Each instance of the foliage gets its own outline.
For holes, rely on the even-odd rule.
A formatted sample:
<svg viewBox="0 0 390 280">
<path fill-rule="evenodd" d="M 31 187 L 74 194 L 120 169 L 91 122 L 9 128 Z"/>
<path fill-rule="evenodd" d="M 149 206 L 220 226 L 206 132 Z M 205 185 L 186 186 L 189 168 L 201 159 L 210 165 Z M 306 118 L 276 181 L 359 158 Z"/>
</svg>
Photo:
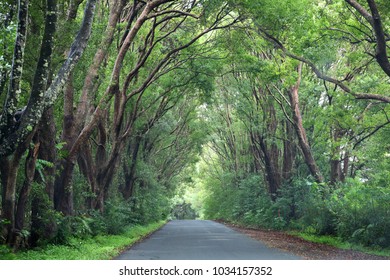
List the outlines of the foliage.
<svg viewBox="0 0 390 280">
<path fill-rule="evenodd" d="M 69 54 L 77 54 L 68 50 L 80 26 L 86 1 L 74 12 L 68 0 L 60 3 L 53 49 L 39 70 L 40 47 L 44 34 L 47 8 L 44 3 L 30 2 L 24 60 L 13 70 L 24 70 L 15 93 L 8 90 L 17 22 L 17 8 L 9 0 L 0 2 L 0 77 L 1 141 L 13 148 L 13 155 L 0 158 L 1 185 L 0 232 L 9 235 L 18 232 L 26 239 L 36 239 L 34 246 L 64 243 L 77 249 L 78 243 L 107 234 L 122 234 L 128 226 L 149 224 L 169 217 L 221 219 L 253 227 L 299 230 L 311 235 L 328 235 L 369 246 L 389 247 L 390 156 L 388 95 L 390 91 L 389 76 L 377 59 L 375 29 L 346 1 L 281 0 L 197 1 L 160 1 L 145 21 L 140 19 L 146 5 L 140 5 L 138 13 L 131 14 L 133 2 L 117 1 L 100 3 L 92 23 L 92 32 L 82 56 L 76 55 L 80 62 L 64 73 L 54 97 L 63 94 L 53 105 L 51 115 L 41 118 L 43 112 L 54 100 L 43 100 L 44 92 Z M 25 209 L 21 230 L 8 229 L 17 211 L 7 211 L 11 202 L 14 208 Z M 389 5 L 383 0 L 376 0 L 384 29 L 389 27 Z M 26 133 L 21 139 L 13 139 L 13 133 L 23 126 Z M 31 94 L 34 84 L 43 86 L 34 98 Z M 318 166 L 323 176 L 313 176 L 313 165 Z M 13 199 L 27 197 L 21 206 Z M 31 159 L 27 156 L 29 147 L 35 149 Z M 6 107 L 16 101 L 16 105 L 8 113 Z M 31 109 L 26 115 L 22 109 L 26 104 Z M 13 238 L 1 236 L 1 244 Z M 127 6 L 115 11 L 115 4 Z M 22 138 L 32 142 L 22 146 Z M 39 110 L 32 109 L 31 104 L 38 104 Z M 7 247 L 0 247 L 8 255 Z"/>
<path fill-rule="evenodd" d="M 390 212 L 390 191 L 389 187 L 377 186 L 372 186 L 368 184 L 363 184 L 357 181 L 349 180 L 343 187 L 336 191 L 332 198 L 332 206 L 331 210 L 335 213 L 338 235 L 344 239 L 359 243 L 363 245 L 385 247 L 390 247 L 390 237 L 389 233 L 390 223 L 388 216 Z"/>
<path fill-rule="evenodd" d="M 175 204 L 172 208 L 171 215 L 172 219 L 183 220 L 187 219 L 191 219 L 192 220 L 197 218 L 197 214 L 195 210 L 193 209 L 191 204 L 187 203 L 182 203 L 180 204 Z"/>
<path fill-rule="evenodd" d="M 295 190 L 299 193 L 303 186 L 303 196 L 298 200 L 285 192 L 275 204 L 277 204 L 287 198 L 294 199 L 296 208 L 292 226 L 300 229 L 310 234 L 339 236 L 340 239 L 367 246 L 389 247 L 389 236 L 388 234 L 389 222 L 387 218 L 390 209 L 389 198 L 389 191 L 388 187 L 374 187 L 357 180 L 350 179 L 338 188 L 333 190 L 326 185 L 320 186 L 314 183 L 307 184 L 307 182 L 296 185 Z"/>
<path fill-rule="evenodd" d="M 0 254 L 0 255 L 6 259 L 31 260 L 108 260 L 113 258 L 116 256 L 129 246 L 156 230 L 165 224 L 164 220 L 143 226 L 129 226 L 124 229 L 123 233 L 115 235 L 102 235 L 102 234 L 89 238 L 71 238 L 67 245 L 49 245 L 36 248 L 33 250 L 21 251 L 16 253 L 12 253 L 5 247 L 0 247 L 0 250 L 6 250 L 4 255 Z"/>
</svg>

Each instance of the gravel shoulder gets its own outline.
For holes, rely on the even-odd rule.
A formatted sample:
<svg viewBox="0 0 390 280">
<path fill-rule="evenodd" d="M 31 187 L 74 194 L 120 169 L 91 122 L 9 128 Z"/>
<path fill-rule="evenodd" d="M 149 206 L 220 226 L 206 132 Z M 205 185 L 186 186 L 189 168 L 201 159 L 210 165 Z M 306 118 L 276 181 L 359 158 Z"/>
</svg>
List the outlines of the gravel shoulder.
<svg viewBox="0 0 390 280">
<path fill-rule="evenodd" d="M 373 255 L 349 249 L 340 249 L 329 245 L 311 242 L 284 232 L 268 230 L 254 229 L 243 228 L 235 225 L 224 224 L 237 231 L 246 234 L 252 238 L 263 242 L 269 247 L 283 250 L 302 257 L 309 260 L 390 260 L 390 258 L 381 256 Z"/>
</svg>

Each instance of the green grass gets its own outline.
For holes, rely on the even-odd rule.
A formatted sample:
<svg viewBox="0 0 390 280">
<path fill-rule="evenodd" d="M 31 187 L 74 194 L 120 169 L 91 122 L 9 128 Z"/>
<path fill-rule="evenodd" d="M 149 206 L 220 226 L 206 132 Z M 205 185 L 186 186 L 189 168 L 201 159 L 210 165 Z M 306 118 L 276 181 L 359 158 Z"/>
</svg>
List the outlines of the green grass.
<svg viewBox="0 0 390 280">
<path fill-rule="evenodd" d="M 144 226 L 133 226 L 128 228 L 123 234 L 117 235 L 105 235 L 93 237 L 86 239 L 72 239 L 68 245 L 49 245 L 43 248 L 38 248 L 31 250 L 22 251 L 15 253 L 10 252 L 10 250 L 3 246 L 0 246 L 0 259 L 34 260 L 104 260 L 111 259 L 119 254 L 128 247 L 144 237 L 155 231 L 164 225 L 165 221 L 155 223 Z"/>
<path fill-rule="evenodd" d="M 341 240 L 340 238 L 332 236 L 320 236 L 309 233 L 300 232 L 294 231 L 290 231 L 289 234 L 300 237 L 305 240 L 312 242 L 324 244 L 332 246 L 337 248 L 344 249 L 350 249 L 361 252 L 369 254 L 387 257 L 390 257 L 390 249 L 386 249 L 373 247 L 365 247 L 361 245 L 356 244 Z"/>
</svg>

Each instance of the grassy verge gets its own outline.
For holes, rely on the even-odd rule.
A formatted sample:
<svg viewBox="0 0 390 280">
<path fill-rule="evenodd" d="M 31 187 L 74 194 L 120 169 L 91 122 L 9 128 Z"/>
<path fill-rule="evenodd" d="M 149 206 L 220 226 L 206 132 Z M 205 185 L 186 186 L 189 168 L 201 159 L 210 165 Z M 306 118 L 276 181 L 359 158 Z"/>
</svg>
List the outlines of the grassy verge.
<svg viewBox="0 0 390 280">
<path fill-rule="evenodd" d="M 318 243 L 329 245 L 334 247 L 342 249 L 359 251 L 364 253 L 386 257 L 390 257 L 390 249 L 364 247 L 364 246 L 344 241 L 339 238 L 331 236 L 319 236 L 308 233 L 294 231 L 290 231 L 289 234 L 296 236 L 308 241 Z"/>
<path fill-rule="evenodd" d="M 119 254 L 125 249 L 146 236 L 162 227 L 165 223 L 165 221 L 155 223 L 144 226 L 133 226 L 128 228 L 123 234 L 117 235 L 109 235 L 92 237 L 87 239 L 72 239 L 69 245 L 49 245 L 43 248 L 39 248 L 32 250 L 23 251 L 15 253 L 6 252 L 5 248 L 0 248 L 0 259 L 34 260 L 104 260 L 111 259 Z"/>
</svg>

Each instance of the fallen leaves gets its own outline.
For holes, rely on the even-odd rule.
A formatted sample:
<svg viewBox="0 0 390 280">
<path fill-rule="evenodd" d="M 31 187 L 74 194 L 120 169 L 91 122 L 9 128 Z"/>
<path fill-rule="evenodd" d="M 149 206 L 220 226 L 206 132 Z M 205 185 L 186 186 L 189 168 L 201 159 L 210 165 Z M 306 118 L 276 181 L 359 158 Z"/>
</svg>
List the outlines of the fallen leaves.
<svg viewBox="0 0 390 280">
<path fill-rule="evenodd" d="M 309 260 L 388 260 L 388 257 L 377 256 L 353 250 L 341 249 L 324 244 L 307 241 L 299 237 L 293 236 L 284 232 L 274 231 L 270 230 L 252 229 L 243 228 L 233 225 L 228 225 L 228 226 L 257 240 L 264 242 L 267 246 L 287 251 Z"/>
</svg>

